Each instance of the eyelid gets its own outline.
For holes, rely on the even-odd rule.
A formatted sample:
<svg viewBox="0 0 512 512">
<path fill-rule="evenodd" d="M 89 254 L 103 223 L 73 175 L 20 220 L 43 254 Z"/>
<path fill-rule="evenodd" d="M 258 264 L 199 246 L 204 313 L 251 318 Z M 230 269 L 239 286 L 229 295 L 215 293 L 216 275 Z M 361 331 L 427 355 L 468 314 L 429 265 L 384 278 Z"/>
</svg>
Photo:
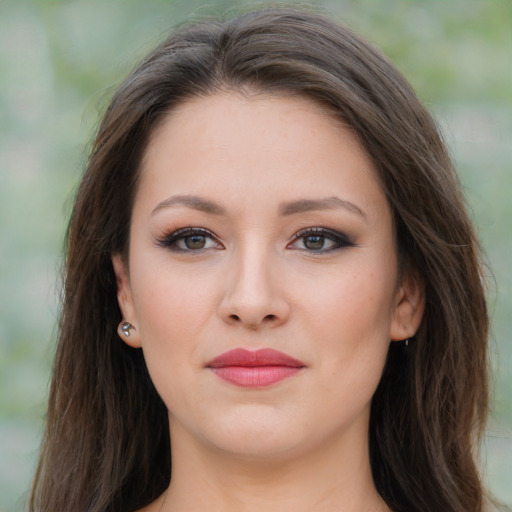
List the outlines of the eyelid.
<svg viewBox="0 0 512 512">
<path fill-rule="evenodd" d="M 212 239 L 216 244 L 224 248 L 218 237 L 213 233 L 205 228 L 189 226 L 184 228 L 180 228 L 173 231 L 168 232 L 162 236 L 156 239 L 156 245 L 163 248 L 182 253 L 188 252 L 192 253 L 194 252 L 198 253 L 212 248 L 192 250 L 193 249 L 186 250 L 177 248 L 175 244 L 180 240 L 190 236 L 199 235 Z"/>
<path fill-rule="evenodd" d="M 352 238 L 346 234 L 332 229 L 321 227 L 311 227 L 307 228 L 304 228 L 293 235 L 292 240 L 287 247 L 289 247 L 304 237 L 313 235 L 322 236 L 336 243 L 335 247 L 330 248 L 323 250 L 318 250 L 316 251 L 304 249 L 297 249 L 313 254 L 320 254 L 329 252 L 347 247 L 353 247 L 356 245 Z"/>
<path fill-rule="evenodd" d="M 156 239 L 156 245 L 174 252 L 189 253 L 200 253 L 212 249 L 225 249 L 219 238 L 209 230 L 200 227 L 189 226 L 170 231 Z M 314 250 L 305 248 L 296 248 L 294 249 L 313 254 L 319 254 L 326 253 L 340 249 L 355 246 L 353 239 L 345 233 L 335 230 L 323 227 L 309 227 L 300 230 L 293 235 L 291 240 L 286 247 L 290 248 L 300 240 L 308 236 L 321 236 L 334 243 L 334 246 L 323 249 Z M 208 247 L 197 249 L 184 249 L 177 246 L 178 241 L 196 235 L 200 235 L 213 241 L 218 247 Z"/>
</svg>

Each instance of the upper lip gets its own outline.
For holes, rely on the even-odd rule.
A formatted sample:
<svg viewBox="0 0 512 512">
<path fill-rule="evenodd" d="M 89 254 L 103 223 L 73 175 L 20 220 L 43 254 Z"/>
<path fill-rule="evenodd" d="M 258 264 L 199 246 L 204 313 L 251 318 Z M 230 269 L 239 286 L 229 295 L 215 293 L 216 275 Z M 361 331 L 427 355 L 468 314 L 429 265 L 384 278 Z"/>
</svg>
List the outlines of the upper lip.
<svg viewBox="0 0 512 512">
<path fill-rule="evenodd" d="M 253 351 L 238 348 L 223 353 L 208 362 L 205 367 L 216 368 L 220 368 L 230 366 L 258 367 L 265 366 L 283 366 L 301 368 L 305 366 L 304 363 L 282 352 L 269 348 L 265 348 Z"/>
</svg>

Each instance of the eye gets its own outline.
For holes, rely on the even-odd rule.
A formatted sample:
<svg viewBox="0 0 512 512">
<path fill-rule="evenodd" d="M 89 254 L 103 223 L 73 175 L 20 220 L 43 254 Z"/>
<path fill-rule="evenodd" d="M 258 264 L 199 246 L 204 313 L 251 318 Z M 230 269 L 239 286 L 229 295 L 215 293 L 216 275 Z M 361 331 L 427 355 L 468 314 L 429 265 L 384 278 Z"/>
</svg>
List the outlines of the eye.
<svg viewBox="0 0 512 512">
<path fill-rule="evenodd" d="M 324 228 L 309 228 L 299 232 L 294 236 L 294 240 L 287 247 L 314 253 L 323 253 L 328 252 L 345 247 L 353 247 L 355 244 L 347 235 L 331 230 Z"/>
<path fill-rule="evenodd" d="M 213 234 L 206 230 L 201 228 L 191 228 L 180 229 L 166 235 L 157 241 L 158 245 L 169 249 L 176 252 L 197 252 L 212 249 L 222 249 L 223 247 Z"/>
</svg>

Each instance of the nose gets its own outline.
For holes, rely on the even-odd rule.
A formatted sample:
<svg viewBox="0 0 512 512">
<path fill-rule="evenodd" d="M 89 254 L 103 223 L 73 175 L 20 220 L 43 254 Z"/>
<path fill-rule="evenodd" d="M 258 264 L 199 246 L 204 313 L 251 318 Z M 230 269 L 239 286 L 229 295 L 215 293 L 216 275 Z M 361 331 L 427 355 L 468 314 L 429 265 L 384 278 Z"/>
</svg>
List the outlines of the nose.
<svg viewBox="0 0 512 512">
<path fill-rule="evenodd" d="M 283 324 L 288 320 L 290 313 L 290 304 L 286 298 L 283 280 L 279 273 L 276 263 L 271 256 L 257 249 L 247 250 L 231 262 L 229 270 L 225 276 L 225 291 L 219 307 L 219 314 L 224 321 L 233 325 L 241 325 L 253 330 L 257 330 L 266 327 L 275 327 Z"/>
</svg>

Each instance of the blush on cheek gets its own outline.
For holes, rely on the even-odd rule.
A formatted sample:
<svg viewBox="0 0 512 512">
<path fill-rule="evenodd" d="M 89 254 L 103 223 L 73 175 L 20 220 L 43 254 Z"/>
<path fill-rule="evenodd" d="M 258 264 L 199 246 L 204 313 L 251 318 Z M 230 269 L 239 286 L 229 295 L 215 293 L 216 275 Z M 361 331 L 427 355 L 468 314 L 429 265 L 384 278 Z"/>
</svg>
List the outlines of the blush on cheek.
<svg viewBox="0 0 512 512">
<path fill-rule="evenodd" d="M 164 354 L 180 350 L 182 346 L 193 347 L 198 341 L 206 323 L 212 318 L 210 311 L 212 307 L 207 293 L 199 293 L 193 283 L 185 283 L 179 279 L 163 279 L 154 281 L 154 286 L 147 286 L 139 297 L 140 308 L 137 315 L 141 320 L 141 334 L 145 346 L 149 344 L 160 347 Z"/>
</svg>

